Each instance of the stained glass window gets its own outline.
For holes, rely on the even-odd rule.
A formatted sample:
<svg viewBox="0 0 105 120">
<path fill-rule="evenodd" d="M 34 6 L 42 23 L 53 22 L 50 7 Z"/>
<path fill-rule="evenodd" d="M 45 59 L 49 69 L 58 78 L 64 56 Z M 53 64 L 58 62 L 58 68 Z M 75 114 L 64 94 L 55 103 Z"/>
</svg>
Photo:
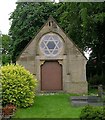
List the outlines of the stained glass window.
<svg viewBox="0 0 105 120">
<path fill-rule="evenodd" d="M 49 33 L 45 35 L 41 38 L 39 45 L 40 47 L 40 49 L 44 55 L 45 54 L 47 56 L 55 56 L 59 54 L 60 53 L 63 46 L 62 40 L 60 36 L 56 34 L 52 33 Z"/>
</svg>

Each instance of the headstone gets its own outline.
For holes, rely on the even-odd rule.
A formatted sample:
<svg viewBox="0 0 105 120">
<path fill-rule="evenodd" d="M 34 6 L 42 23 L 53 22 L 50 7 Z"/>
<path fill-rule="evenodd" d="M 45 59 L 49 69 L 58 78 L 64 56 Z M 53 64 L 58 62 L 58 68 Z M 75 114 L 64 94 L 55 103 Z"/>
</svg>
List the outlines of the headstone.
<svg viewBox="0 0 105 120">
<path fill-rule="evenodd" d="M 74 106 L 83 106 L 88 105 L 99 106 L 103 106 L 103 102 L 101 101 L 99 96 L 72 96 L 70 97 L 71 105 Z"/>
<path fill-rule="evenodd" d="M 104 86 L 100 85 L 98 87 L 98 96 L 102 98 L 103 94 L 103 87 Z"/>
</svg>

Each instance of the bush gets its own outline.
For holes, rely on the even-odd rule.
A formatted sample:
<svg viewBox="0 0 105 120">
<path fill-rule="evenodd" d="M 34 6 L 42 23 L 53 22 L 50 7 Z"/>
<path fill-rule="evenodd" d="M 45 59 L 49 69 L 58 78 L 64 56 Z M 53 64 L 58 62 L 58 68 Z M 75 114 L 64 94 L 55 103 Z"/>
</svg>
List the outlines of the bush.
<svg viewBox="0 0 105 120">
<path fill-rule="evenodd" d="M 2 73 L 2 90 L 3 106 L 4 106 L 11 103 L 19 107 L 27 107 L 32 105 L 34 101 L 35 92 L 35 88 L 37 83 L 37 81 L 33 76 L 32 74 L 23 67 L 18 65 L 16 65 L 10 64 L 12 65 L 6 65 L 1 67 Z"/>
<path fill-rule="evenodd" d="M 104 113 L 105 115 L 104 111 L 105 113 L 105 108 L 101 107 L 97 107 L 89 106 L 90 105 L 86 106 L 82 109 L 80 116 L 80 120 L 105 120 L 105 116 Z"/>
</svg>

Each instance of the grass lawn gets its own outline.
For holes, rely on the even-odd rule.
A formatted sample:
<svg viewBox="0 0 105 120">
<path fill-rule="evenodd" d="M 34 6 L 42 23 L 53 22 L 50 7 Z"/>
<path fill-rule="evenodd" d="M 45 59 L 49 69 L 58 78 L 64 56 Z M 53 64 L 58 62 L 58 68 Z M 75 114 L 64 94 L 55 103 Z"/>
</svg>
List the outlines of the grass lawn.
<svg viewBox="0 0 105 120">
<path fill-rule="evenodd" d="M 69 98 L 70 98 L 70 94 L 55 94 L 53 95 L 37 95 L 35 98 L 35 100 L 34 105 L 28 108 L 22 109 L 24 108 L 17 109 L 17 110 L 14 117 L 17 118 L 79 118 L 79 117 L 81 110 L 84 107 L 73 107 L 71 106 Z"/>
</svg>

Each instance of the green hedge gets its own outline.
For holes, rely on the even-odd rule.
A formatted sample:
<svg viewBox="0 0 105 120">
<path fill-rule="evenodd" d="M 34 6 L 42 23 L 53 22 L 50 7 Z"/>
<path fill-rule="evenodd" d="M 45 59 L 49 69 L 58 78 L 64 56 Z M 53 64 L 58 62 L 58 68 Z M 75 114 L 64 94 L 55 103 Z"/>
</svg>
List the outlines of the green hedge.
<svg viewBox="0 0 105 120">
<path fill-rule="evenodd" d="M 82 109 L 80 116 L 80 120 L 105 120 L 105 107 L 97 107 L 89 106 L 90 105 L 86 106 Z"/>
<path fill-rule="evenodd" d="M 1 67 L 2 73 L 2 91 L 3 105 L 5 106 L 7 104 L 11 103 L 19 107 L 27 107 L 32 105 L 34 101 L 35 93 L 35 88 L 37 84 L 37 80 L 34 78 L 32 74 L 23 67 L 18 65 L 14 65 L 13 64 L 9 65 L 6 65 Z"/>
</svg>

